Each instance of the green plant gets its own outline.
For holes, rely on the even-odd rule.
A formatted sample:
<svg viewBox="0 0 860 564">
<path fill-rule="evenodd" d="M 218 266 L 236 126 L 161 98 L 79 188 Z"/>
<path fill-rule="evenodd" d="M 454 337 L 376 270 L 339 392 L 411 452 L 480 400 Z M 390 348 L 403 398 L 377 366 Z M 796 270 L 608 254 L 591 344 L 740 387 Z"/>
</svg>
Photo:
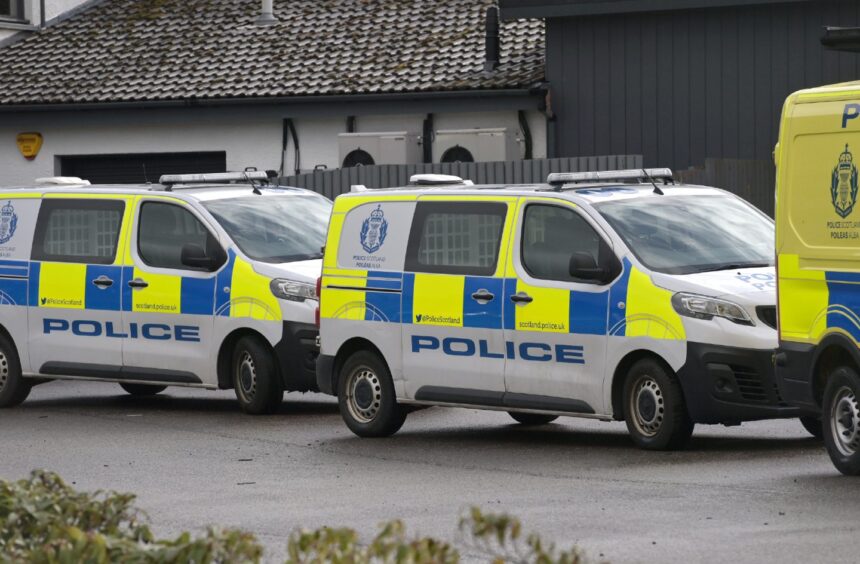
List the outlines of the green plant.
<svg viewBox="0 0 860 564">
<path fill-rule="evenodd" d="M 411 539 L 407 537 L 403 523 L 399 521 L 392 521 L 383 525 L 375 538 L 368 545 L 361 545 L 354 530 L 345 528 L 337 529 L 325 527 L 312 531 L 303 530 L 294 532 L 291 536 L 288 547 L 288 564 L 319 564 L 325 562 L 340 564 L 367 564 L 377 562 L 403 564 L 443 564 L 459 562 L 460 553 L 453 545 L 427 537 Z M 524 534 L 520 520 L 505 514 L 484 514 L 479 508 L 473 507 L 461 519 L 459 525 L 460 541 L 463 546 L 486 557 L 493 563 L 584 564 L 586 560 L 576 548 L 560 552 L 552 543 L 545 543 L 537 533 Z"/>
<path fill-rule="evenodd" d="M 15 482 L 0 481 L 0 562 L 33 562 L 39 564 L 70 564 L 82 562 L 100 564 L 118 561 L 143 564 L 191 562 L 203 564 L 226 562 L 258 562 L 263 550 L 252 535 L 238 531 L 211 529 L 201 538 L 193 538 L 186 532 L 172 540 L 157 540 L 144 522 L 142 513 L 133 507 L 135 495 L 110 492 L 81 493 L 71 489 L 57 474 L 35 470 L 28 479 Z"/>
</svg>

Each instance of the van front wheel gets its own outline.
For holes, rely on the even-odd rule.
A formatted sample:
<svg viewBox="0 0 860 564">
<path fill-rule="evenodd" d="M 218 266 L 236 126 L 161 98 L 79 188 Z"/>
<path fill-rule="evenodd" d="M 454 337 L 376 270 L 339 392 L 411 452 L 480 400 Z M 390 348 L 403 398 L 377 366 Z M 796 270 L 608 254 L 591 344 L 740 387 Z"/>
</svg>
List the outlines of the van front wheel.
<svg viewBox="0 0 860 564">
<path fill-rule="evenodd" d="M 15 347 L 4 335 L 0 335 L 0 408 L 17 406 L 25 400 L 31 391 L 31 384 L 23 378 L 19 359 Z"/>
<path fill-rule="evenodd" d="M 860 475 L 860 405 L 857 400 L 860 396 L 860 377 L 855 370 L 846 366 L 835 368 L 830 376 L 824 393 L 822 415 L 825 446 L 834 465 L 842 474 L 854 476 Z"/>
<path fill-rule="evenodd" d="M 383 437 L 392 435 L 398 431 L 404 423 L 408 409 L 397 403 L 393 384 L 389 370 L 383 361 L 374 353 L 367 351 L 359 351 L 348 358 L 340 371 L 338 379 L 338 403 L 343 420 L 352 432 L 361 437 Z"/>
<path fill-rule="evenodd" d="M 283 401 L 283 387 L 270 350 L 258 337 L 249 336 L 242 338 L 238 341 L 234 350 L 232 366 L 234 389 L 241 408 L 245 413 L 256 415 L 274 413 Z"/>
<path fill-rule="evenodd" d="M 674 375 L 665 367 L 655 360 L 646 358 L 634 363 L 627 375 L 623 392 L 626 424 L 632 439 L 639 447 L 649 450 L 673 450 L 682 448 L 692 435 L 694 425 L 687 412 L 681 387 Z"/>
</svg>

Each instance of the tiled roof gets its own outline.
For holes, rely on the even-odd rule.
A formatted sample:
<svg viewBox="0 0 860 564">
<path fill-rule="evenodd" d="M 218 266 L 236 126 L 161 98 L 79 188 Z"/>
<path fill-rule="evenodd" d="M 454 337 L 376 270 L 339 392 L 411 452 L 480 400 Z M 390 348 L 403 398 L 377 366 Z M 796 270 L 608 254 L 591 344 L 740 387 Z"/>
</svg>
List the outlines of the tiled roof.
<svg viewBox="0 0 860 564">
<path fill-rule="evenodd" d="M 274 0 L 278 24 L 266 28 L 253 25 L 260 6 L 260 0 L 105 0 L 78 14 L 0 50 L 0 105 L 83 103 L 411 92 L 527 88 L 544 78 L 544 23 L 540 20 L 523 20 L 501 23 L 501 64 L 495 71 L 483 72 L 485 11 L 495 0 Z"/>
</svg>

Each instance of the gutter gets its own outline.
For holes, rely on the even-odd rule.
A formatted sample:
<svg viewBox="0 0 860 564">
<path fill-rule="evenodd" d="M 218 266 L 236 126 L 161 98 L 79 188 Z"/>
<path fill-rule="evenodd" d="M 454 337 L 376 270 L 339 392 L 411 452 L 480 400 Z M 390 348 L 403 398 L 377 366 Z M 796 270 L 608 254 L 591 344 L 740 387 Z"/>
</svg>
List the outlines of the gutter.
<svg viewBox="0 0 860 564">
<path fill-rule="evenodd" d="M 820 43 L 826 48 L 830 50 L 848 52 L 855 52 L 860 53 L 860 27 L 825 27 L 823 36 Z"/>
<path fill-rule="evenodd" d="M 465 100 L 499 98 L 538 97 L 542 99 L 545 94 L 541 87 L 525 89 L 515 89 L 415 92 L 399 93 L 325 95 L 265 97 L 188 99 L 116 102 L 25 104 L 20 105 L 0 104 L 0 113 L 23 112 L 109 110 L 161 108 L 181 108 L 204 107 L 309 104 L 318 103 L 424 101 L 433 100 Z"/>
</svg>

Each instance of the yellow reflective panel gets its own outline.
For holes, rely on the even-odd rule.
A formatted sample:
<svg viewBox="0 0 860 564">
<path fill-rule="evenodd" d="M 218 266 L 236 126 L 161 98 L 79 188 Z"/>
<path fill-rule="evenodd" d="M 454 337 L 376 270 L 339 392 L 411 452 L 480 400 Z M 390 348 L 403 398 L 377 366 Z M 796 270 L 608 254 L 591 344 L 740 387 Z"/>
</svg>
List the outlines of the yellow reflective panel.
<svg viewBox="0 0 860 564">
<path fill-rule="evenodd" d="M 463 327 L 463 306 L 465 282 L 465 277 L 458 275 L 428 274 L 415 273 L 413 300 L 413 317 L 412 322 L 417 325 L 425 325 Z"/>
<path fill-rule="evenodd" d="M 282 317 L 279 302 L 272 292 L 270 287 L 271 279 L 255 272 L 251 264 L 237 257 L 233 269 L 231 288 L 231 302 L 230 317 L 247 317 L 262 320 L 275 320 L 280 321 Z"/>
<path fill-rule="evenodd" d="M 355 208 L 368 203 L 376 203 L 412 201 L 418 199 L 418 194 L 398 194 L 392 195 L 375 193 L 371 193 L 366 196 L 352 196 L 346 197 L 342 196 L 335 199 L 333 214 L 345 214 Z"/>
<path fill-rule="evenodd" d="M 132 291 L 132 311 L 143 313 L 179 314 L 181 310 L 181 275 L 156 274 L 149 272 L 144 272 L 135 267 L 134 272 L 134 277 L 147 281 L 148 287 Z"/>
<path fill-rule="evenodd" d="M 325 288 L 320 303 L 320 314 L 321 318 L 330 318 L 354 320 L 364 320 L 366 309 L 365 292 L 362 290 L 349 290 Z M 364 284 L 352 284 L 356 287 Z"/>
<path fill-rule="evenodd" d="M 570 316 L 569 312 L 570 304 L 570 291 L 565 289 L 531 286 L 520 280 L 517 283 L 517 291 L 526 293 L 533 298 L 532 302 L 522 306 L 515 306 L 515 330 L 560 333 L 568 333 Z M 506 302 L 505 307 L 509 307 Z"/>
<path fill-rule="evenodd" d="M 827 311 L 829 303 L 829 291 L 823 270 L 801 269 L 798 255 L 782 254 L 778 258 L 779 319 L 782 339 L 803 342 L 817 342 L 827 329 Z"/>
<path fill-rule="evenodd" d="M 658 287 L 653 284 L 649 275 L 633 267 L 629 279 L 626 306 L 626 337 L 649 337 L 657 339 L 685 339 L 685 332 L 681 318 L 675 311 L 671 303 L 672 292 Z"/>
<path fill-rule="evenodd" d="M 39 288 L 39 306 L 49 308 L 85 309 L 87 264 L 73 264 L 45 262 L 40 265 Z"/>
</svg>

